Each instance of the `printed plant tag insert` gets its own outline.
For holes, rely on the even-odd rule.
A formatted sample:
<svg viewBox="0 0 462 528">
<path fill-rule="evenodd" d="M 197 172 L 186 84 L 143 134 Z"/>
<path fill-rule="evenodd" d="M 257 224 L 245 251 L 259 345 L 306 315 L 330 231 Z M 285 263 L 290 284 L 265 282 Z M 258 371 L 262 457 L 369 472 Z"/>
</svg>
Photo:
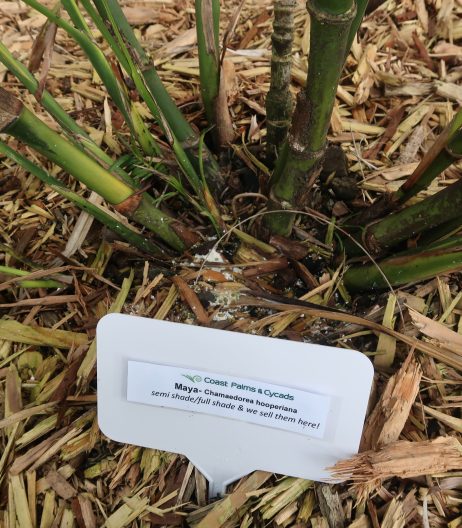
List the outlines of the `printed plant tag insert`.
<svg viewBox="0 0 462 528">
<path fill-rule="evenodd" d="M 357 453 L 373 376 L 371 361 L 361 353 L 350 350 L 252 335 L 118 314 L 109 314 L 98 323 L 97 332 L 98 422 L 103 433 L 117 441 L 186 455 L 209 481 L 209 496 L 225 492 L 226 485 L 256 469 L 313 480 L 333 481 L 329 469 L 338 461 Z"/>
<path fill-rule="evenodd" d="M 129 401 L 221 416 L 300 433 L 317 438 L 323 437 L 329 410 L 330 398 L 326 396 L 259 382 L 250 379 L 230 377 L 225 375 L 162 365 L 128 361 L 128 382 L 127 397 Z"/>
</svg>

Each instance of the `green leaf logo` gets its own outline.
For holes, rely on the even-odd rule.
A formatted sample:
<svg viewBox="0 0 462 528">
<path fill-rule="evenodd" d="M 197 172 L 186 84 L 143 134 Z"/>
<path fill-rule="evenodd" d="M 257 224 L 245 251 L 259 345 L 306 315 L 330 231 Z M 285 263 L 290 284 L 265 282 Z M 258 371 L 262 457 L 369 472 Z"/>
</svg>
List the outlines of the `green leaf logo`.
<svg viewBox="0 0 462 528">
<path fill-rule="evenodd" d="M 198 383 L 202 381 L 202 380 L 201 376 L 197 375 L 182 374 L 182 376 L 186 378 L 190 381 L 194 383 Z"/>
</svg>

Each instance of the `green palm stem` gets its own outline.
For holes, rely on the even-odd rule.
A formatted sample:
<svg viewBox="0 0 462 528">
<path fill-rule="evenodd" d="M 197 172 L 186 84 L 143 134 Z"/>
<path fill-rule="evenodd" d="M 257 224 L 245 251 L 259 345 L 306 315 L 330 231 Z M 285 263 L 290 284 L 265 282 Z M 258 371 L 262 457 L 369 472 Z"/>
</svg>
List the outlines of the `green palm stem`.
<svg viewBox="0 0 462 528">
<path fill-rule="evenodd" d="M 112 158 L 93 141 L 83 128 L 80 127 L 76 122 L 59 104 L 50 93 L 44 90 L 39 101 L 42 105 L 67 133 L 69 138 L 76 146 L 89 154 L 96 159 L 107 168 L 111 167 L 114 163 Z M 34 95 L 38 88 L 38 81 L 21 62 L 14 58 L 7 48 L 0 41 L 0 60 L 19 81 Z M 137 185 L 126 171 L 119 167 L 110 170 L 124 181 L 130 185 L 135 186 Z"/>
<path fill-rule="evenodd" d="M 348 269 L 343 277 L 344 284 L 348 290 L 352 292 L 367 291 L 373 289 L 387 289 L 390 285 L 394 287 L 413 282 L 417 282 L 434 277 L 439 274 L 457 271 L 462 269 L 462 237 L 457 237 L 428 246 L 403 252 L 379 262 L 380 270 L 375 265 L 355 266 Z"/>
<path fill-rule="evenodd" d="M 297 6 L 297 0 L 277 0 L 274 5 L 274 17 L 272 39 L 271 74 L 270 88 L 266 98 L 267 130 L 267 147 L 266 152 L 268 164 L 272 168 L 277 157 L 279 149 L 285 143 L 290 125 L 293 107 L 293 100 L 290 92 L 293 38 L 294 34 L 294 13 Z"/>
<path fill-rule="evenodd" d="M 0 132 L 10 134 L 25 143 L 96 192 L 117 209 L 140 223 L 155 233 L 174 249 L 182 251 L 191 240 L 187 235 L 191 234 L 170 217 L 158 210 L 152 197 L 146 193 L 141 194 L 126 183 L 121 181 L 74 145 L 63 138 L 51 129 L 31 112 L 16 98 L 4 89 L 0 88 Z"/>
<path fill-rule="evenodd" d="M 130 101 L 130 111 L 132 132 L 145 154 L 150 157 L 156 157 L 158 158 L 163 156 L 162 150 L 152 134 L 133 101 Z"/>
<path fill-rule="evenodd" d="M 213 196 L 211 195 L 206 181 L 200 178 L 182 146 L 174 137 L 172 140 L 172 148 L 176 159 L 183 173 L 199 199 L 200 203 L 192 202 L 198 208 L 200 212 L 208 215 L 215 229 L 219 232 L 220 228 L 224 228 L 219 209 Z M 199 159 L 200 165 L 199 167 L 202 172 L 202 165 Z M 200 173 L 202 177 L 203 172 Z"/>
<path fill-rule="evenodd" d="M 99 28 L 101 24 L 111 26 L 114 36 L 109 32 L 108 41 L 112 49 L 120 64 L 129 75 L 136 87 L 141 97 L 154 117 L 157 123 L 165 134 L 169 136 L 169 128 L 165 118 L 157 101 L 148 88 L 144 76 L 143 69 L 144 67 L 139 56 L 138 49 L 134 51 L 129 42 L 127 43 L 125 36 L 122 32 L 116 19 L 108 8 L 106 2 L 95 0 L 95 3 L 98 7 L 98 12 L 91 10 L 89 5 L 88 11 L 94 19 Z M 82 0 L 85 6 L 87 4 L 86 0 Z M 109 31 L 106 29 L 105 35 Z"/>
<path fill-rule="evenodd" d="M 269 207 L 274 210 L 285 209 L 293 209 L 299 206 L 305 193 L 314 182 L 319 172 L 326 144 L 326 139 L 337 88 L 343 66 L 349 30 L 356 11 L 354 0 L 312 0 L 306 3 L 311 16 L 310 49 L 306 89 L 298 93 L 296 106 L 288 139 L 283 146 L 272 177 Z M 268 227 L 271 232 L 283 235 L 289 235 L 295 215 L 275 213 L 266 217 Z"/>
<path fill-rule="evenodd" d="M 460 216 L 442 224 L 422 234 L 419 238 L 418 242 L 420 246 L 426 246 L 446 239 L 459 233 L 462 229 L 462 214 Z"/>
<path fill-rule="evenodd" d="M 345 54 L 345 59 L 349 53 L 356 35 L 360 27 L 361 23 L 366 11 L 369 0 L 356 0 L 356 14 L 350 27 L 348 39 Z"/>
<path fill-rule="evenodd" d="M 152 113 L 162 125 L 163 130 L 171 146 L 178 164 L 199 199 L 200 203 L 194 200 L 190 200 L 197 209 L 202 213 L 207 213 L 216 228 L 222 224 L 221 218 L 218 207 L 208 188 L 208 184 L 205 178 L 204 165 L 205 146 L 203 140 L 203 135 L 199 136 L 198 151 L 199 155 L 198 166 L 193 165 L 183 143 L 176 137 L 169 123 L 158 106 L 156 101 L 147 89 L 143 79 L 140 74 L 131 54 L 127 52 L 124 56 L 132 78 L 140 94 L 147 104 Z M 126 49 L 125 43 L 111 12 L 107 12 L 107 16 L 114 29 L 116 37 L 122 49 Z M 170 178 L 170 183 L 175 190 L 177 187 L 174 183 L 174 179 Z M 200 179 L 197 171 L 199 170 L 202 179 Z"/>
<path fill-rule="evenodd" d="M 62 288 L 66 285 L 53 279 L 42 279 L 40 280 L 25 280 L 18 283 L 21 287 L 26 288 Z M 0 265 L 0 274 L 4 274 L 14 276 L 26 276 L 30 274 L 30 272 L 13 268 L 14 267 Z"/>
<path fill-rule="evenodd" d="M 77 5 L 76 0 L 61 0 L 62 5 L 68 14 L 75 27 L 87 34 L 90 38 L 94 38 L 93 37 L 91 30 L 86 21 L 81 11 Z"/>
<path fill-rule="evenodd" d="M 220 15 L 220 0 L 195 0 L 196 31 L 199 57 L 200 85 L 201 94 L 205 112 L 209 125 L 216 125 L 216 104 L 219 91 L 220 77 L 219 29 Z"/>
<path fill-rule="evenodd" d="M 201 99 L 203 103 L 206 116 L 212 135 L 215 147 L 219 149 L 230 144 L 234 140 L 234 135 L 231 116 L 227 100 L 225 80 L 222 76 L 222 62 L 226 49 L 220 54 L 219 36 L 220 24 L 220 0 L 195 0 L 196 29 L 198 48 Z"/>
<path fill-rule="evenodd" d="M 23 156 L 2 142 L 0 142 L 0 153 L 4 155 L 33 175 L 53 190 L 73 203 L 82 210 L 86 212 L 107 227 L 117 235 L 141 251 L 159 257 L 165 256 L 165 252 L 150 240 L 119 221 L 98 206 L 90 202 L 78 194 L 70 190 L 59 180 L 55 178 Z"/>
<path fill-rule="evenodd" d="M 135 55 L 138 61 L 145 81 L 148 89 L 162 113 L 174 132 L 175 136 L 181 141 L 190 141 L 195 135 L 194 131 L 167 92 L 162 82 L 159 77 L 151 59 L 144 50 L 127 20 L 119 4 L 118 0 L 113 1 L 109 0 L 94 0 L 94 3 L 102 19 L 111 26 L 113 32 L 120 37 L 117 46 L 121 49 L 120 43 L 124 41 L 126 46 L 124 62 L 121 62 L 122 66 L 127 69 L 127 73 L 131 73 L 130 62 L 127 54 Z M 164 124 L 158 111 L 154 109 L 154 115 L 160 127 L 164 129 Z"/>
<path fill-rule="evenodd" d="M 428 187 L 431 182 L 452 164 L 462 157 L 462 110 L 459 110 L 453 119 L 428 150 L 415 170 L 398 190 L 392 194 L 386 194 L 372 205 L 350 219 L 350 224 L 356 226 L 367 224 L 377 218 L 382 217 L 398 208 L 421 191 Z M 352 254 L 356 253 L 356 248 L 350 245 L 347 240 L 347 245 Z M 446 234 L 452 230 L 449 225 Z M 430 236 L 431 241 L 436 240 Z"/>
<path fill-rule="evenodd" d="M 138 188 L 139 184 L 125 171 L 115 163 L 113 159 L 100 147 L 93 141 L 84 129 L 80 127 L 62 107 L 50 93 L 44 90 L 40 99 L 40 103 L 68 134 L 68 138 L 79 148 L 97 160 L 102 165 L 130 185 Z M 0 60 L 17 79 L 34 95 L 38 88 L 38 81 L 21 62 L 14 58 L 2 42 L 0 42 Z"/>
<path fill-rule="evenodd" d="M 434 179 L 457 160 L 462 158 L 462 109 L 458 111 L 453 119 L 443 131 L 429 150 L 425 155 L 414 172 L 395 194 L 394 200 L 399 202 L 404 203 L 419 192 L 427 187 L 431 182 Z"/>
<path fill-rule="evenodd" d="M 104 39 L 122 67 L 126 72 L 130 72 L 130 66 L 127 60 L 126 55 L 122 50 L 116 40 L 111 33 L 103 19 L 97 10 L 95 9 L 90 0 L 80 0 L 81 3 Z M 75 3 L 76 0 L 64 0 L 64 5 L 70 4 L 70 12 L 68 9 L 68 12 L 77 28 L 83 29 L 78 24 L 78 16 L 77 14 L 73 17 L 71 13 L 76 10 L 80 12 Z"/>
<path fill-rule="evenodd" d="M 366 246 L 372 253 L 377 254 L 387 250 L 400 243 L 423 232 L 461 218 L 462 202 L 462 178 L 446 188 L 414 205 L 407 207 L 384 218 L 368 226 L 363 234 L 362 239 Z"/>
<path fill-rule="evenodd" d="M 64 129 L 70 132 L 76 136 L 89 137 L 86 133 L 69 115 L 59 104 L 48 91 L 44 90 L 40 101 L 44 107 Z M 38 82 L 36 79 L 23 64 L 13 57 L 11 53 L 1 41 L 0 44 L 0 60 L 13 75 L 18 78 L 23 85 L 34 95 L 38 88 Z M 107 157 L 108 163 L 112 162 L 111 158 Z"/>
<path fill-rule="evenodd" d="M 94 4 L 103 19 L 111 23 L 113 31 L 118 31 L 123 37 L 132 54 L 136 58 L 147 90 L 140 91 L 141 95 L 156 119 L 160 127 L 164 129 L 164 119 L 168 124 L 176 138 L 181 142 L 183 147 L 197 171 L 200 156 L 203 156 L 204 168 L 206 179 L 210 187 L 215 194 L 219 193 L 225 183 L 218 164 L 214 157 L 206 147 L 202 153 L 198 149 L 199 137 L 185 118 L 168 93 L 159 76 L 152 60 L 144 50 L 134 33 L 123 12 L 117 0 L 94 0 Z M 161 113 L 155 111 L 149 97 L 153 99 L 156 106 L 160 109 Z M 140 86 L 136 83 L 139 90 Z"/>
</svg>

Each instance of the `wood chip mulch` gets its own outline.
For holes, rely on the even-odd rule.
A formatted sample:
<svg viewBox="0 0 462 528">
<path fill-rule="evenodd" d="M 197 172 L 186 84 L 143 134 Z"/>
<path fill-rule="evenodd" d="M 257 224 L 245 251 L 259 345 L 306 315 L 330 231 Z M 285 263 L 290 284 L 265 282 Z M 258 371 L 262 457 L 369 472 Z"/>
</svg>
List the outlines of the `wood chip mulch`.
<svg viewBox="0 0 462 528">
<path fill-rule="evenodd" d="M 97 528 L 194 526 L 200 528 L 273 527 L 353 528 L 462 527 L 462 395 L 462 278 L 457 272 L 345 305 L 353 315 L 310 309 L 309 302 L 328 306 L 346 295 L 341 286 L 342 266 L 316 274 L 305 265 L 307 252 L 330 255 L 330 240 L 316 240 L 299 226 L 296 243 L 274 240 L 271 245 L 260 244 L 247 234 L 247 225 L 235 233 L 242 243 L 228 255 L 229 241 L 204 240 L 201 249 L 178 259 L 174 274 L 115 239 L 84 213 L 7 160 L 0 160 L 0 256 L 3 264 L 29 270 L 32 278 L 55 278 L 63 283 L 61 291 L 21 288 L 19 279 L 1 275 L 0 291 L 0 528 Z M 183 456 L 112 442 L 99 431 L 96 414 L 96 345 L 94 339 L 97 321 L 109 311 L 359 349 L 374 360 L 376 374 L 359 455 L 338 463 L 332 472 L 349 479 L 342 485 L 329 485 L 257 471 L 231 486 L 226 498 L 208 503 L 206 479 Z M 351 172 L 361 179 L 362 200 L 368 204 L 379 194 L 393 190 L 413 171 L 423 153 L 462 102 L 462 2 L 458 0 L 387 0 L 368 15 L 346 64 L 332 118 L 330 139 L 346 150 Z M 265 132 L 264 94 L 269 90 L 271 0 L 252 0 L 244 4 L 235 33 L 230 40 L 226 67 L 229 104 L 239 136 L 234 149 L 245 165 L 258 172 L 243 142 L 258 145 Z M 121 1 L 154 58 L 168 89 L 191 120 L 202 121 L 192 0 Z M 105 104 L 105 90 L 77 45 L 59 29 L 46 85 L 66 110 L 86 124 L 88 132 L 111 153 L 118 155 L 117 114 Z M 7 47 L 26 64 L 34 39 L 45 20 L 21 2 L 0 0 L 0 32 Z M 294 93 L 305 82 L 309 21 L 302 1 L 297 13 L 293 76 Z M 265 198 L 256 193 L 235 198 L 229 208 L 235 217 L 250 217 Z M 460 177 L 461 161 L 449 169 L 425 193 L 433 193 Z M 0 83 L 19 92 L 18 82 L 0 64 Z M 224 29 L 232 15 L 236 2 L 225 2 L 223 14 Z M 38 108 L 32 96 L 22 92 L 23 98 L 51 125 L 51 119 Z M 98 198 L 73 181 L 71 187 L 92 200 Z M 340 215 L 345 207 L 340 200 L 336 208 Z M 287 284 L 296 285 L 287 296 Z"/>
</svg>

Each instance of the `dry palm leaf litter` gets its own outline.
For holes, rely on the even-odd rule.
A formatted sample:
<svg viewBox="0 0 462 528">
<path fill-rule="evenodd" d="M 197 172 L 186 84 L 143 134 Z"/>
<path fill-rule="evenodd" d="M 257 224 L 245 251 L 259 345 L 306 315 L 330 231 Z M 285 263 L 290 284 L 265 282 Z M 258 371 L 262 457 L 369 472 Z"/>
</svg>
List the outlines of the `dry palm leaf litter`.
<svg viewBox="0 0 462 528">
<path fill-rule="evenodd" d="M 266 199 L 257 186 L 268 176 L 255 155 L 266 132 L 264 97 L 269 88 L 272 6 L 269 0 L 244 1 L 235 30 L 229 35 L 224 69 L 228 102 L 237 133 L 227 179 L 233 195 L 224 205 L 231 219 L 241 220 L 224 239 L 211 238 L 204 220 L 168 197 L 168 206 L 202 237 L 200 245 L 167 263 L 150 259 L 117 238 L 67 200 L 6 159 L 0 160 L 0 264 L 27 271 L 23 276 L 0 275 L 0 528 L 145 528 L 153 526 L 238 527 L 462 527 L 462 276 L 456 272 L 380 294 L 350 297 L 342 286 L 343 262 L 327 267 L 333 240 L 333 226 L 312 228 L 312 217 L 302 217 L 295 227 L 295 241 L 273 236 L 269 244 L 256 239 L 254 225 Z M 376 372 L 360 454 L 331 468 L 334 475 L 349 477 L 343 485 L 329 485 L 257 471 L 231 486 L 225 498 L 208 504 L 206 479 L 183 456 L 112 442 L 99 431 L 96 418 L 96 361 L 95 326 L 109 311 L 360 350 L 372 358 Z M 371 4 L 338 86 L 329 139 L 345 150 L 351 177 L 360 183 L 356 203 L 368 204 L 382 194 L 396 189 L 414 170 L 425 151 L 462 102 L 462 2 L 458 0 L 389 0 Z M 192 123 L 203 124 L 192 0 L 121 0 L 125 13 L 152 55 L 169 91 Z M 59 29 L 37 73 L 42 83 L 112 156 L 124 151 L 121 116 L 107 100 L 104 87 L 77 45 Z M 0 30 L 3 42 L 18 59 L 28 64 L 45 19 L 18 0 L 0 0 Z M 296 16 L 292 89 L 297 92 L 306 77 L 309 18 L 301 1 Z M 57 127 L 1 64 L 0 83 L 20 95 L 50 126 Z M 460 178 L 460 161 L 447 170 L 424 194 L 433 193 Z M 331 190 L 332 211 L 339 219 L 349 211 L 344 200 Z M 75 181 L 68 182 L 73 190 L 97 204 L 102 200 Z M 236 12 L 236 2 L 226 1 L 223 10 L 223 31 Z M 25 288 L 26 281 L 57 281 L 59 289 Z M 60 169 L 46 165 L 53 175 Z M 258 181 L 255 189 L 245 181 Z"/>
</svg>

